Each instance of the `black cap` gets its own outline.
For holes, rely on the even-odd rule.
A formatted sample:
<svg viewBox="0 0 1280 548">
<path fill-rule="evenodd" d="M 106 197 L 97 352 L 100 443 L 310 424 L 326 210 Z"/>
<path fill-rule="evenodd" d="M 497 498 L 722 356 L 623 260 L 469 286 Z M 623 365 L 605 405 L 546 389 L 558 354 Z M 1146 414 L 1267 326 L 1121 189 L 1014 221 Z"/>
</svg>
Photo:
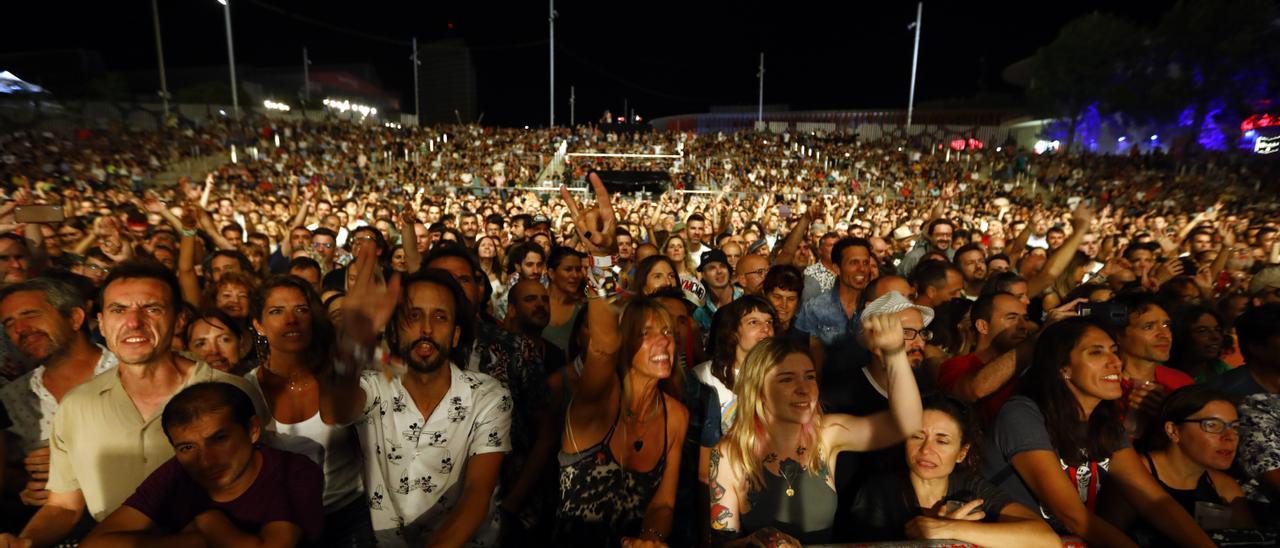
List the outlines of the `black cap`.
<svg viewBox="0 0 1280 548">
<path fill-rule="evenodd" d="M 718 262 L 722 263 L 731 270 L 732 268 L 725 253 L 719 249 L 712 249 L 701 254 L 701 262 L 699 266 L 699 271 L 703 271 L 708 265 L 714 262 Z"/>
<path fill-rule="evenodd" d="M 536 226 L 541 224 L 545 224 L 549 227 L 551 223 L 548 217 L 541 215 L 533 216 L 530 226 Z"/>
</svg>

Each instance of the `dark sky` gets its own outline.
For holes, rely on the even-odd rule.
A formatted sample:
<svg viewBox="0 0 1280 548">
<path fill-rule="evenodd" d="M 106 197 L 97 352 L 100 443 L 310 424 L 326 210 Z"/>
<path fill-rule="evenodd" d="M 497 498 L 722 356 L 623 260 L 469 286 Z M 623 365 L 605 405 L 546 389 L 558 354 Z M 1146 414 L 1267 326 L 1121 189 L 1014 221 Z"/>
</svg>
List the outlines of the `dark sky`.
<svg viewBox="0 0 1280 548">
<path fill-rule="evenodd" d="M 755 105 L 757 90 L 755 71 L 760 50 L 766 53 L 765 103 L 789 105 L 793 109 L 842 108 L 903 108 L 908 97 L 913 34 L 906 27 L 915 17 L 915 2 L 685 1 L 626 2 L 561 0 L 557 4 L 557 121 L 568 121 L 568 86 L 576 86 L 578 120 L 597 118 L 606 107 L 620 113 L 625 98 L 644 117 L 706 111 L 710 105 Z M 520 2 L 231 0 L 237 63 L 262 67 L 300 64 L 302 46 L 307 46 L 316 69 L 328 63 L 372 63 L 386 88 L 401 98 L 406 110 L 412 110 L 408 38 L 416 34 L 421 42 L 455 36 L 473 45 L 480 104 L 487 125 L 546 125 L 548 105 L 547 2 Z M 1001 81 L 1000 70 L 1051 41 L 1065 21 L 1096 10 L 1112 12 L 1151 27 L 1171 1 L 1142 0 L 1133 2 L 926 2 L 916 102 L 972 97 L 981 91 L 1019 93 Z M 149 0 L 79 1 L 10 2 L 0 53 L 77 48 L 99 51 L 111 70 L 146 70 L 157 66 Z M 214 66 L 227 62 L 222 7 L 214 0 L 159 0 L 167 66 Z"/>
</svg>

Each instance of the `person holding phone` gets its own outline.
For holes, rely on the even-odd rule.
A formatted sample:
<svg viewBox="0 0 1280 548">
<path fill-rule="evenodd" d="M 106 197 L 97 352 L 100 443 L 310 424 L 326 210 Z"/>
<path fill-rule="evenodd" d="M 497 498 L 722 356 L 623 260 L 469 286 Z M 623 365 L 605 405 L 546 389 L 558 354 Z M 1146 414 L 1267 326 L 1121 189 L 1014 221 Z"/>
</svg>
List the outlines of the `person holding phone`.
<svg viewBox="0 0 1280 548">
<path fill-rule="evenodd" d="M 1225 393 L 1200 385 L 1193 385 L 1176 390 L 1165 399 L 1153 427 L 1138 443 L 1147 450 L 1142 454 L 1144 464 L 1161 487 L 1204 526 L 1210 521 L 1208 514 L 1221 513 L 1227 516 L 1226 525 L 1236 528 L 1250 528 L 1255 526 L 1244 491 L 1238 482 L 1225 472 L 1232 466 L 1240 439 L 1241 422 L 1235 405 Z M 1116 493 L 1104 493 L 1099 510 L 1108 520 L 1149 545 L 1172 545 L 1173 540 L 1159 533 L 1149 520 L 1140 518 L 1136 509 Z"/>
<path fill-rule="evenodd" d="M 908 437 L 905 445 L 907 468 L 903 473 L 878 476 L 860 490 L 853 511 L 861 541 L 890 541 L 904 538 L 921 539 L 951 539 L 983 546 L 1058 546 L 1062 543 L 1052 529 L 1031 509 L 1014 501 L 1006 494 L 983 479 L 978 471 L 981 455 L 972 447 L 979 439 L 978 421 L 969 405 L 950 396 L 932 395 L 923 400 L 922 428 Z"/>
</svg>

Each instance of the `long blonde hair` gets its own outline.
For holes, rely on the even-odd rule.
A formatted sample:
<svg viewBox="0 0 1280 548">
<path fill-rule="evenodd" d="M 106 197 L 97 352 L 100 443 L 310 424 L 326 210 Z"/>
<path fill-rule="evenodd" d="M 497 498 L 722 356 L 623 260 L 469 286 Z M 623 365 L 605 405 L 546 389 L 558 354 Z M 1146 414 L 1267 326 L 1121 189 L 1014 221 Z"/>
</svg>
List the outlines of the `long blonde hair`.
<svg viewBox="0 0 1280 548">
<path fill-rule="evenodd" d="M 791 354 L 807 355 L 806 351 L 785 337 L 771 337 L 760 342 L 748 353 L 737 375 L 733 391 L 737 398 L 737 410 L 736 419 L 724 437 L 730 462 L 739 462 L 751 490 L 759 490 L 764 488 L 763 461 L 770 445 L 768 426 L 769 420 L 765 413 L 764 384 L 768 373 Z M 811 441 L 811 446 L 803 464 L 810 475 L 816 475 L 824 468 L 827 449 L 822 443 L 820 433 L 822 420 L 821 408 L 816 407 L 809 423 L 802 426 L 802 440 Z"/>
</svg>

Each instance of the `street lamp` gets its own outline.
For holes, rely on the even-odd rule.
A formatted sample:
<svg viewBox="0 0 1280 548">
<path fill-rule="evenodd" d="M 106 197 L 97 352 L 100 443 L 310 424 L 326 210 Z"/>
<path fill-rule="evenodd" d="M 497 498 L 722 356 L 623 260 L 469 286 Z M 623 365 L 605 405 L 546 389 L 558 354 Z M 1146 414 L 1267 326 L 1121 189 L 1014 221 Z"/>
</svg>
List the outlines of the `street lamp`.
<svg viewBox="0 0 1280 548">
<path fill-rule="evenodd" d="M 231 91 L 233 106 L 233 112 L 234 118 L 238 120 L 240 116 L 240 110 L 238 98 L 234 53 L 229 0 L 216 0 L 224 6 L 224 13 L 230 71 Z"/>
</svg>

